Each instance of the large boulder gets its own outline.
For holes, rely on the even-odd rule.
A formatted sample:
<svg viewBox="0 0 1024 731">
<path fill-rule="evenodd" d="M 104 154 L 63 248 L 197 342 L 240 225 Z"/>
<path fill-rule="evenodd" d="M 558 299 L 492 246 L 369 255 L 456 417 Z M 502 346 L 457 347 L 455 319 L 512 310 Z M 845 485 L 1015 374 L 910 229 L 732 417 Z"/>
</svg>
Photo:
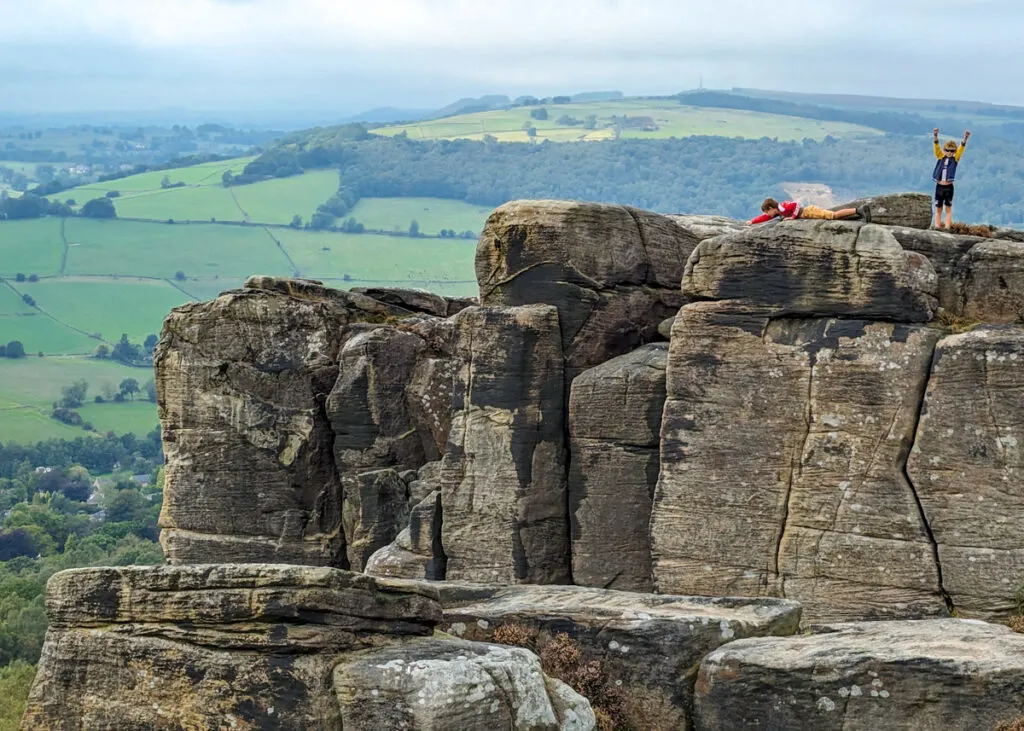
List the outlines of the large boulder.
<svg viewBox="0 0 1024 731">
<path fill-rule="evenodd" d="M 572 543 L 573 582 L 577 585 L 636 591 L 652 591 L 649 531 L 651 500 L 659 469 L 659 439 L 665 394 L 665 371 L 668 355 L 668 344 L 648 344 L 627 355 L 620 356 L 584 372 L 573 381 L 569 403 L 570 464 L 568 480 Z"/>
<path fill-rule="evenodd" d="M 333 679 L 346 731 L 378 731 L 382 729 L 457 729 L 461 731 L 489 731 L 493 729 L 509 729 L 515 731 L 589 731 L 595 727 L 594 713 L 587 700 L 560 681 L 543 675 L 538 657 L 527 650 L 480 643 L 438 638 L 373 650 L 347 658 L 335 668 Z"/>
<path fill-rule="evenodd" d="M 49 628 L 23 723 L 25 729 L 55 728 L 68 729 L 116 728 L 130 730 L 183 728 L 216 729 L 226 723 L 238 728 L 336 730 L 343 725 L 331 686 L 332 670 L 344 653 L 429 634 L 442 617 L 436 592 L 425 586 L 397 585 L 329 568 L 247 564 L 207 566 L 82 569 L 58 573 L 49 581 L 47 601 Z"/>
<path fill-rule="evenodd" d="M 906 322 L 930 321 L 937 307 L 937 278 L 931 263 L 918 253 L 905 251 L 885 227 L 837 221 L 786 221 L 774 224 L 756 226 L 703 241 L 694 250 L 687 263 L 682 285 L 683 293 L 696 300 L 734 300 L 751 305 L 775 307 L 779 314 L 806 315 L 853 316 L 866 319 L 888 319 Z"/>
<path fill-rule="evenodd" d="M 667 370 L 667 394 L 661 432 L 661 470 L 652 510 L 651 529 L 654 581 L 660 593 L 783 596 L 804 602 L 804 621 L 945 615 L 934 548 L 904 467 L 912 441 L 937 331 L 921 326 L 857 320 L 775 317 L 771 311 L 725 303 L 694 303 L 683 308 L 674 325 Z"/>
<path fill-rule="evenodd" d="M 888 229 L 905 250 L 916 252 L 928 258 L 935 270 L 938 278 L 938 290 L 937 294 L 939 306 L 956 315 L 963 314 L 964 283 L 967 278 L 967 270 L 965 256 L 974 246 L 987 240 L 981 237 L 961 235 L 935 230 L 924 230 L 906 227 L 893 227 Z"/>
<path fill-rule="evenodd" d="M 362 571 L 370 557 L 378 550 L 391 543 L 407 524 L 409 517 L 408 486 L 395 470 L 391 468 L 347 475 L 342 480 L 343 496 L 342 523 L 346 537 L 348 563 L 353 571 Z"/>
<path fill-rule="evenodd" d="M 963 289 L 963 313 L 966 319 L 985 322 L 1024 322 L 1024 243 L 1010 240 L 985 240 L 970 249 L 966 256 L 965 268 L 967 272 Z"/>
<path fill-rule="evenodd" d="M 493 211 L 480 237 L 476 257 L 476 269 L 482 305 L 552 304 L 558 308 L 568 382 L 580 372 L 655 339 L 659 323 L 676 312 L 683 301 L 678 287 L 689 255 L 702 238 L 736 228 L 738 222 L 712 217 L 668 217 L 621 206 L 569 201 L 514 201 Z"/>
<path fill-rule="evenodd" d="M 570 576 L 567 514 L 563 362 L 557 310 L 549 305 L 514 307 L 471 307 L 454 316 L 457 356 L 461 364 L 452 395 L 452 426 L 441 475 L 443 517 L 442 532 L 448 579 L 502 583 L 569 583 Z"/>
<path fill-rule="evenodd" d="M 1024 582 L 1024 535 L 1019 527 L 1024 523 L 1024 422 L 1024 329 L 997 325 L 942 339 L 937 346 L 921 419 L 907 467 L 937 545 L 943 583 L 959 616 L 984 617 L 1008 616 L 1017 607 L 1017 591 Z"/>
<path fill-rule="evenodd" d="M 928 229 L 932 222 L 932 201 L 929 195 L 918 193 L 894 193 L 859 199 L 837 206 L 831 210 L 855 208 L 868 203 L 871 207 L 872 221 L 878 224 L 924 229 Z"/>
<path fill-rule="evenodd" d="M 825 628 L 825 633 L 793 637 L 738 640 L 711 653 L 702 661 L 695 694 L 695 722 L 699 731 L 739 731 L 743 729 L 786 729 L 794 731 L 974 731 L 993 728 L 1024 713 L 1024 638 L 1005 627 L 969 620 L 937 620 L 840 624 Z"/>
<path fill-rule="evenodd" d="M 425 290 L 412 288 L 368 287 L 356 287 L 348 291 L 359 293 L 381 302 L 392 305 L 398 306 L 411 311 L 424 313 L 444 318 L 453 315 L 465 308 L 477 304 L 474 297 L 449 298 Z"/>
<path fill-rule="evenodd" d="M 244 564 L 84 569 L 61 572 L 49 581 L 47 601 L 49 628 L 22 727 L 26 729 L 219 729 L 335 731 L 357 729 L 507 728 L 528 731 L 588 731 L 594 727 L 594 715 L 585 699 L 541 671 L 538 658 L 527 651 L 431 637 L 442 616 L 436 589 L 423 583 L 386 581 L 325 567 Z"/>
<path fill-rule="evenodd" d="M 350 323 L 393 319 L 409 313 L 360 295 L 325 288 L 313 281 L 252 278 L 243 290 L 230 291 L 210 302 L 185 305 L 169 313 L 153 360 L 166 463 L 163 508 L 160 519 L 164 550 L 171 562 L 204 562 L 215 556 L 221 560 L 257 561 L 278 560 L 295 563 L 344 565 L 344 539 L 340 529 L 341 495 L 332 454 L 333 432 L 321 404 L 337 379 L 340 335 Z"/>
<path fill-rule="evenodd" d="M 538 586 L 502 587 L 477 587 L 443 584 L 438 587 L 444 609 L 443 629 L 451 634 L 478 641 L 521 641 L 548 657 L 558 633 L 566 633 L 579 653 L 579 665 L 597 662 L 605 684 L 624 698 L 620 721 L 628 729 L 688 728 L 688 713 L 697 665 L 705 654 L 724 644 L 743 637 L 793 634 L 798 626 L 800 609 L 797 603 L 776 599 L 749 599 L 665 596 L 574 587 Z"/>
</svg>

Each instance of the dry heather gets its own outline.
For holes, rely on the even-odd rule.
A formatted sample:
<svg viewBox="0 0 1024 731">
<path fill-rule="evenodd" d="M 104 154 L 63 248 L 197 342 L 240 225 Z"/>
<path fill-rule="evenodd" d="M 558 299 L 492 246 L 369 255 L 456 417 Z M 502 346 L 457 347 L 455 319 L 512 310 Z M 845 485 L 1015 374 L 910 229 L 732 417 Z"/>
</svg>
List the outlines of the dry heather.
<svg viewBox="0 0 1024 731">
<path fill-rule="evenodd" d="M 1015 719 L 997 724 L 994 731 L 1024 731 L 1024 716 Z"/>
<path fill-rule="evenodd" d="M 971 320 L 955 315 L 950 311 L 940 307 L 937 317 L 937 321 L 945 330 L 951 334 L 956 334 L 968 332 L 981 323 Z"/>
<path fill-rule="evenodd" d="M 978 236 L 989 238 L 994 237 L 994 227 L 987 225 L 974 225 L 961 222 L 953 222 L 950 228 L 950 232 L 956 234 Z"/>
</svg>

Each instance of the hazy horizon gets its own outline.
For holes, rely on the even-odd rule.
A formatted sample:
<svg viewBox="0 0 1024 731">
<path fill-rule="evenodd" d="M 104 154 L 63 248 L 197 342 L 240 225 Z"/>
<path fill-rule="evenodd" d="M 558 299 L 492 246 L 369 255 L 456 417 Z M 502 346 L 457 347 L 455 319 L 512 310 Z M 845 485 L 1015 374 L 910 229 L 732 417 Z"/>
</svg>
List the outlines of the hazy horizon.
<svg viewBox="0 0 1024 731">
<path fill-rule="evenodd" d="M 320 124 L 377 107 L 435 109 L 462 97 L 492 94 L 544 96 L 616 88 L 631 96 L 671 94 L 703 84 L 710 88 L 738 87 L 915 98 L 948 98 L 1024 105 L 1015 58 L 1015 31 L 1024 19 L 1024 5 L 1003 0 L 966 0 L 954 11 L 940 11 L 920 0 L 866 0 L 854 14 L 834 0 L 780 0 L 767 6 L 743 0 L 720 0 L 691 16 L 669 0 L 565 0 L 556 7 L 539 0 L 497 0 L 485 6 L 465 0 L 379 0 L 371 4 L 324 0 L 170 0 L 162 3 L 121 0 L 40 0 L 32 6 L 0 0 L 6 21 L 0 26 L 0 91 L 5 115 L 141 115 L 179 110 L 182 115 L 236 122 L 298 118 Z M 940 44 L 937 34 L 949 18 L 957 21 L 954 41 Z"/>
</svg>

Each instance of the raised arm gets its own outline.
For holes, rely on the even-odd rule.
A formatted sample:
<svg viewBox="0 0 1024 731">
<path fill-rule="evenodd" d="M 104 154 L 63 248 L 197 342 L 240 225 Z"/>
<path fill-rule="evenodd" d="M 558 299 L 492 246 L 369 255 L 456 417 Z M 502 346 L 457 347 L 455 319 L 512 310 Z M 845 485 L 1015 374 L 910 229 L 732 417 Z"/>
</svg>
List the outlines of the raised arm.
<svg viewBox="0 0 1024 731">
<path fill-rule="evenodd" d="M 965 150 L 966 145 L 969 137 L 970 137 L 970 130 L 965 130 L 964 136 L 960 145 L 957 150 L 955 154 L 955 158 L 957 162 L 959 162 Z"/>
<path fill-rule="evenodd" d="M 939 159 L 943 158 L 943 152 L 940 145 L 939 140 L 939 128 L 933 128 L 933 144 L 935 157 Z"/>
</svg>

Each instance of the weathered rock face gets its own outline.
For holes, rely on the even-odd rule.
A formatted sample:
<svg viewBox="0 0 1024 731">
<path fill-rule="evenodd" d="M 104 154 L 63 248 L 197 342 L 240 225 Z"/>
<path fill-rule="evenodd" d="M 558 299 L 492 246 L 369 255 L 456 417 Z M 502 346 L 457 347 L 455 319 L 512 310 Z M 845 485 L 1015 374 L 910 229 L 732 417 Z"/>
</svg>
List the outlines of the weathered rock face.
<svg viewBox="0 0 1024 731">
<path fill-rule="evenodd" d="M 178 728 L 217 729 L 226 721 L 241 729 L 341 729 L 341 717 L 330 687 L 331 671 L 342 653 L 408 637 L 428 635 L 441 618 L 437 596 L 426 587 L 394 587 L 371 578 L 325 568 L 249 564 L 239 565 L 74 570 L 58 574 L 49 582 L 47 604 L 50 627 L 22 726 L 27 729 L 165 729 Z"/>
<path fill-rule="evenodd" d="M 665 369 L 668 356 L 668 344 L 650 344 L 586 371 L 573 381 L 569 404 L 569 421 L 571 452 L 568 484 L 572 540 L 573 582 L 578 585 L 633 591 L 652 591 L 649 531 L 651 500 L 659 469 L 659 439 L 665 394 Z"/>
<path fill-rule="evenodd" d="M 916 731 L 972 731 L 991 728 L 1024 713 L 1024 638 L 1004 627 L 967 620 L 932 620 L 835 625 L 818 635 L 740 640 L 714 651 L 703 660 L 696 686 L 695 711 L 696 727 L 702 731 L 730 731 L 771 728 L 816 731 L 873 731 L 877 729 Z"/>
<path fill-rule="evenodd" d="M 747 304 L 777 308 L 779 314 L 846 316 L 916 322 L 929 321 L 937 308 L 937 276 L 929 261 L 917 253 L 905 251 L 885 227 L 826 221 L 798 221 L 751 227 L 743 231 L 705 240 L 696 248 L 688 261 L 682 285 L 684 293 L 695 299 L 734 300 Z"/>
<path fill-rule="evenodd" d="M 484 307 L 466 309 L 455 316 L 456 352 L 462 366 L 452 393 L 453 426 L 442 468 L 443 544 L 448 558 L 447 579 L 502 583 L 568 583 L 570 578 L 565 472 L 566 468 L 563 363 L 557 311 L 551 306 L 536 305 L 510 308 Z"/>
<path fill-rule="evenodd" d="M 599 660 L 609 682 L 638 703 L 627 720 L 628 728 L 688 728 L 688 712 L 697 664 L 704 655 L 720 645 L 741 637 L 793 634 L 799 622 L 799 605 L 779 599 L 728 599 L 648 595 L 574 587 L 474 587 L 445 584 L 439 585 L 445 616 L 442 628 L 453 634 L 482 642 L 509 635 L 510 627 L 536 635 L 539 650 L 558 633 L 568 633 L 584 653 L 584 661 Z"/>
<path fill-rule="evenodd" d="M 424 313 L 444 318 L 453 315 L 467 307 L 477 304 L 475 298 L 449 298 L 422 289 L 402 288 L 368 287 L 370 288 L 353 288 L 348 291 L 365 295 L 375 300 L 411 311 Z"/>
<path fill-rule="evenodd" d="M 1016 606 L 1015 595 L 1024 576 L 1024 537 L 1020 529 L 1024 516 L 1024 453 L 1018 445 L 1024 445 L 1024 329 L 993 326 L 946 338 L 938 343 L 919 429 L 907 467 L 937 544 L 944 586 L 960 616 L 991 617 L 1009 615 Z"/>
<path fill-rule="evenodd" d="M 346 731 L 377 731 L 381 729 L 455 729 L 470 731 L 488 731 L 496 728 L 535 731 L 586 731 L 595 727 L 594 714 L 588 702 L 561 681 L 545 677 L 538 658 L 527 650 L 447 639 L 431 639 L 362 653 L 338 665 L 334 671 L 334 688 L 339 698 Z"/>
<path fill-rule="evenodd" d="M 678 289 L 688 255 L 703 237 L 737 228 L 740 222 L 714 217 L 668 217 L 619 206 L 563 201 L 515 201 L 499 207 L 488 220 L 477 248 L 476 267 L 483 305 L 551 304 L 558 308 L 568 381 L 580 372 L 656 338 L 658 324 L 676 312 L 683 301 Z"/>
<path fill-rule="evenodd" d="M 937 331 L 912 325 L 851 320 L 775 317 L 768 310 L 721 303 L 698 303 L 684 307 L 675 323 L 668 361 L 668 390 L 661 435 L 662 462 L 651 522 L 655 584 L 661 592 L 719 595 L 778 595 L 805 601 L 804 620 L 945 614 L 932 545 L 913 490 L 904 472 Z"/>
<path fill-rule="evenodd" d="M 388 582 L 329 568 L 247 564 L 207 566 L 86 569 L 62 572 L 49 581 L 47 604 L 50 627 L 22 726 L 26 729 L 219 729 L 224 728 L 328 731 L 391 728 L 478 728 L 495 721 L 510 729 L 592 729 L 593 714 L 584 698 L 540 672 L 539 661 L 528 652 L 428 638 L 442 617 L 436 591 L 425 585 Z M 429 706 L 417 702 L 424 690 L 436 691 Z"/>
<path fill-rule="evenodd" d="M 442 517 L 441 495 L 439 490 L 434 490 L 411 509 L 407 527 L 400 532 L 392 543 L 373 554 L 366 563 L 365 573 L 375 576 L 414 579 L 441 580 L 445 578 L 447 561 L 441 537 Z"/>
<path fill-rule="evenodd" d="M 963 295 L 963 313 L 969 319 L 987 322 L 1024 322 L 1024 244 L 1015 241 L 995 240 L 985 240 L 970 249 L 966 256 L 965 268 L 966 272 Z"/>
<path fill-rule="evenodd" d="M 210 559 L 255 561 L 279 559 L 297 563 L 344 564 L 344 539 L 340 530 L 341 495 L 331 450 L 332 433 L 321 404 L 337 378 L 338 335 L 350 322 L 394 316 L 398 311 L 362 296 L 327 289 L 308 281 L 253 278 L 244 290 L 229 292 L 214 301 L 177 308 L 166 318 L 162 340 L 155 355 L 156 385 L 166 461 L 162 544 L 171 562 L 202 562 Z"/>
<path fill-rule="evenodd" d="M 344 477 L 343 484 L 344 500 L 342 514 L 342 522 L 347 541 L 347 550 L 349 565 L 354 571 L 362 571 L 371 555 L 391 542 L 407 524 L 409 516 L 408 486 L 393 469 L 383 469 Z"/>
<path fill-rule="evenodd" d="M 896 193 L 860 199 L 837 206 L 831 210 L 859 207 L 864 204 L 870 204 L 873 223 L 894 226 L 901 226 L 920 229 L 927 229 L 931 226 L 933 212 L 931 197 L 921 193 Z"/>
<path fill-rule="evenodd" d="M 966 277 L 966 262 L 964 258 L 973 246 L 987 240 L 981 237 L 957 235 L 945 232 L 902 227 L 894 227 L 889 230 L 904 249 L 916 252 L 928 258 L 935 269 L 938 279 L 938 295 L 939 306 L 952 313 L 958 315 L 963 314 L 964 296 L 964 285 Z"/>
</svg>

